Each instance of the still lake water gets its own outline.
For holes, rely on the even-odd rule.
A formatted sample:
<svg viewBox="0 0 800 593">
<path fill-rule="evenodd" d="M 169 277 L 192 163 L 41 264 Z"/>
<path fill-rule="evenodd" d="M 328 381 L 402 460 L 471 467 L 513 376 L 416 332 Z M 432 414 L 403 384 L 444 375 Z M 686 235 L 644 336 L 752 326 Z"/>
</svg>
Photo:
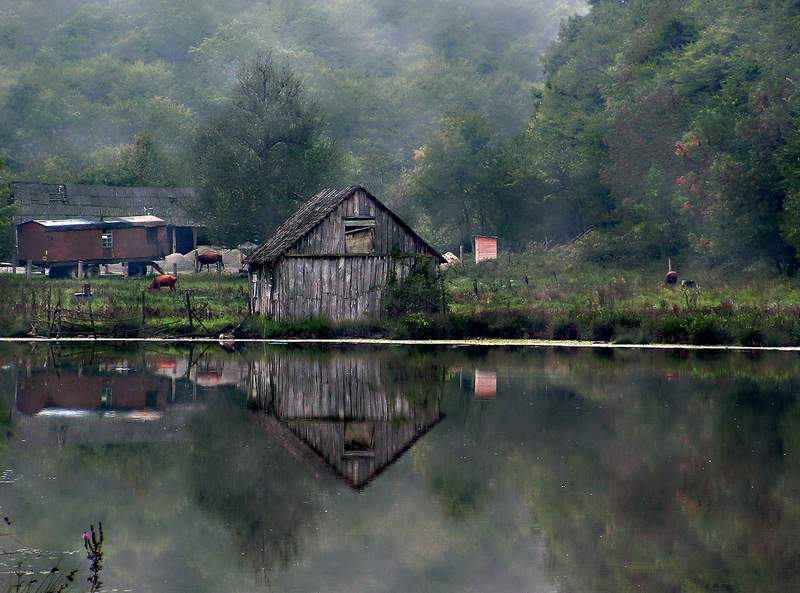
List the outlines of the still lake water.
<svg viewBox="0 0 800 593">
<path fill-rule="evenodd" d="M 64 568 L 84 566 L 80 532 L 101 520 L 106 531 L 105 590 L 144 592 L 488 592 L 800 592 L 800 357 L 793 353 L 734 353 L 461 348 L 316 348 L 257 346 L 230 354 L 213 345 L 189 349 L 157 344 L 124 349 L 91 345 L 64 347 L 0 346 L 0 512 L 12 522 L 0 539 L 0 573 L 17 565 L 44 571 L 58 558 Z"/>
</svg>

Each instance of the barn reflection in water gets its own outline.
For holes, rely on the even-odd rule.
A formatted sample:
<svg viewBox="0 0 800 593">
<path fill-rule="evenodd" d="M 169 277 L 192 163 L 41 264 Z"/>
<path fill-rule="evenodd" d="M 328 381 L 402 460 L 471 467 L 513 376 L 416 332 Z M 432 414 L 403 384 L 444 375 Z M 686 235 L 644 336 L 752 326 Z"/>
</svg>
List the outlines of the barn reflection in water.
<svg viewBox="0 0 800 593">
<path fill-rule="evenodd" d="M 318 476 L 333 475 L 343 479 L 353 488 L 361 489 L 398 459 L 443 418 L 440 408 L 441 393 L 431 389 L 430 374 L 442 374 L 442 369 L 430 366 L 414 369 L 392 364 L 392 358 L 361 352 L 334 351 L 318 357 L 300 357 L 289 351 L 277 350 L 254 362 L 249 397 L 250 406 L 261 412 L 260 421 L 267 432 Z"/>
</svg>

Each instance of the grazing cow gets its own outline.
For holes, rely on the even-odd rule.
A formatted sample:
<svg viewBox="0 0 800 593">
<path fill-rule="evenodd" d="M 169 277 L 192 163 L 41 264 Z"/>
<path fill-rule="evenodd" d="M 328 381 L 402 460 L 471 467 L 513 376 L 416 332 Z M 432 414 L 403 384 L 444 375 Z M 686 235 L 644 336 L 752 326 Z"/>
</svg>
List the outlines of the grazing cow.
<svg viewBox="0 0 800 593">
<path fill-rule="evenodd" d="M 204 253 L 195 253 L 195 260 L 198 272 L 203 269 L 201 268 L 205 265 L 208 271 L 210 269 L 210 265 L 218 263 L 223 270 L 224 268 L 223 255 L 216 252 L 206 252 Z"/>
<path fill-rule="evenodd" d="M 678 273 L 672 270 L 671 263 L 671 258 L 668 258 L 668 272 L 665 277 L 665 283 L 671 286 L 676 285 L 678 281 Z"/>
<path fill-rule="evenodd" d="M 681 283 L 681 287 L 686 288 L 697 288 L 697 284 L 696 281 L 687 279 L 688 280 L 683 280 Z"/>
<path fill-rule="evenodd" d="M 163 287 L 169 287 L 170 291 L 175 291 L 177 278 L 171 275 L 159 275 L 153 278 L 152 282 L 148 288 L 150 290 L 157 290 Z"/>
</svg>

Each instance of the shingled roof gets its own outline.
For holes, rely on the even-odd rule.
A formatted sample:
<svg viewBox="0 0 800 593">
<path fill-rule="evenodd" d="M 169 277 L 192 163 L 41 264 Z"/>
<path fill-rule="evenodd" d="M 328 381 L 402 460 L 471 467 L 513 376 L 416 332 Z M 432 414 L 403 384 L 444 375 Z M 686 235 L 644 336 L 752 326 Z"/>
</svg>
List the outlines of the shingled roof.
<svg viewBox="0 0 800 593">
<path fill-rule="evenodd" d="M 50 184 L 31 182 L 12 182 L 9 201 L 19 205 L 14 224 L 40 219 L 57 219 L 115 217 L 153 215 L 163 219 L 169 226 L 203 226 L 193 219 L 190 211 L 196 197 L 195 189 L 190 188 L 118 187 L 69 184 Z"/>
<path fill-rule="evenodd" d="M 343 189 L 336 189 L 326 188 L 317 193 L 299 207 L 284 223 L 279 226 L 271 237 L 248 258 L 247 262 L 269 263 L 275 261 L 295 244 L 299 240 L 312 230 L 330 214 L 345 200 L 352 196 L 354 192 L 360 190 L 364 192 L 395 219 L 404 229 L 426 246 L 443 261 L 442 256 L 397 215 L 393 212 L 362 186 L 351 186 Z"/>
</svg>

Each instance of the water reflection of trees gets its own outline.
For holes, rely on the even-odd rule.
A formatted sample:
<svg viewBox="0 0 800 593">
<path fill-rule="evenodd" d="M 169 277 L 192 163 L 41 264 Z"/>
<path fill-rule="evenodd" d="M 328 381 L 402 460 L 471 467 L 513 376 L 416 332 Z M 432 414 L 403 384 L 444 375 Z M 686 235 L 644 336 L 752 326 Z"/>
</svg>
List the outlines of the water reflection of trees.
<svg viewBox="0 0 800 593">
<path fill-rule="evenodd" d="M 786 591 L 800 588 L 795 566 L 800 550 L 796 536 L 800 521 L 796 504 L 800 473 L 792 445 L 797 443 L 800 417 L 793 363 L 747 374 L 750 363 L 739 358 L 740 368 L 722 372 L 732 359 L 712 361 L 703 369 L 696 359 L 674 360 L 673 364 L 637 365 L 618 359 L 607 373 L 598 374 L 596 365 L 583 356 L 550 363 L 547 393 L 538 392 L 537 411 L 517 434 L 524 434 L 532 511 L 548 539 L 553 575 L 559 575 L 565 591 Z"/>
<path fill-rule="evenodd" d="M 550 576 L 561 591 L 800 591 L 795 569 L 800 547 L 796 535 L 800 526 L 800 404 L 797 397 L 800 362 L 779 353 L 754 360 L 742 355 L 672 355 L 664 353 L 622 353 L 599 357 L 589 352 L 335 351 L 290 351 L 299 368 L 312 369 L 336 357 L 364 361 L 381 370 L 371 387 L 392 390 L 424 409 L 434 401 L 448 420 L 413 447 L 408 479 L 417 478 L 453 526 L 499 518 L 507 508 L 495 504 L 502 494 L 524 500 L 547 543 Z M 164 571 L 163 580 L 179 577 L 194 590 L 213 590 L 236 557 L 249 572 L 265 573 L 299 562 L 317 539 L 323 511 L 334 507 L 342 486 L 314 478 L 268 435 L 245 407 L 252 381 L 224 380 L 221 386 L 197 396 L 205 404 L 187 420 L 181 443 L 75 447 L 29 453 L 30 473 L 55 477 L 58 489 L 45 490 L 47 482 L 33 482 L 15 507 L 21 524 L 37 532 L 43 540 L 71 529 L 70 517 L 84 524 L 101 519 L 125 540 L 126 557 L 109 562 L 129 571 L 119 584 L 136 583 L 139 573 Z M 225 368 L 234 361 L 248 370 L 270 351 L 259 348 L 236 357 L 208 352 L 193 366 L 219 377 L 238 376 Z M 479 398 L 459 380 L 477 369 L 497 373 L 497 396 L 489 401 Z M 186 377 L 186 365 L 171 367 L 163 351 L 158 365 L 150 354 L 144 358 L 149 372 L 162 377 Z M 490 550 L 508 549 L 515 539 L 502 529 L 488 525 L 484 531 Z M 109 501 L 112 517 L 86 507 L 86 501 Z M 184 559 L 181 565 L 167 569 L 157 554 Z M 188 382 L 182 402 L 193 402 Z M 350 500 L 354 517 L 362 499 Z M 373 507 L 389 503 L 370 498 Z"/>
</svg>

